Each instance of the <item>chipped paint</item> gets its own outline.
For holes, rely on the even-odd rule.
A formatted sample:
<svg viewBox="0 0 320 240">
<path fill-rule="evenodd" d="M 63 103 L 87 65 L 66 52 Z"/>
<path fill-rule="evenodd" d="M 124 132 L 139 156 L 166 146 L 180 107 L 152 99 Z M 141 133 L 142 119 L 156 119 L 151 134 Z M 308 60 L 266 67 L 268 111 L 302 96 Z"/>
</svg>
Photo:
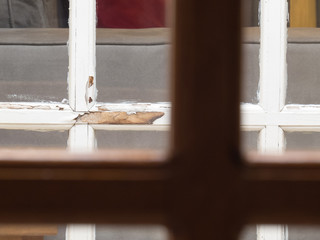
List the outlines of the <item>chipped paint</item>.
<svg viewBox="0 0 320 240">
<path fill-rule="evenodd" d="M 0 104 L 0 109 L 5 109 L 18 110 L 29 109 L 48 110 L 60 110 L 60 111 L 65 109 L 70 110 L 69 105 L 59 104 L 48 104 L 30 103 L 2 103 L 4 104 Z"/>
<path fill-rule="evenodd" d="M 78 117 L 77 120 L 78 123 L 101 124 L 151 124 L 156 120 L 164 116 L 164 112 L 142 112 L 130 113 L 130 114 L 126 112 L 89 112 L 91 113 L 86 113 Z"/>
<path fill-rule="evenodd" d="M 84 112 L 73 111 L 69 105 L 56 102 L 57 103 L 27 102 L 11 102 L 13 103 L 0 102 L 0 124 L 71 124 L 77 122 L 83 116 Z M 102 114 L 102 118 L 100 117 L 100 121 L 89 121 L 89 123 L 96 124 L 102 123 L 107 124 L 142 124 L 165 125 L 170 124 L 171 116 L 170 104 L 166 103 L 121 103 L 113 104 L 105 103 L 100 105 L 96 105 L 88 114 L 97 113 Z M 106 116 L 104 112 L 109 112 L 106 114 L 114 114 L 114 112 L 123 113 L 119 115 L 117 119 L 110 120 L 110 115 L 108 121 L 101 120 Z M 158 112 L 160 115 L 154 118 L 153 114 L 157 114 Z"/>
<path fill-rule="evenodd" d="M 167 102 L 149 103 L 144 103 L 126 102 L 124 103 L 97 103 L 91 110 L 90 108 L 90 112 L 99 112 L 103 111 L 118 112 L 134 113 L 145 112 L 160 112 L 164 113 L 164 116 L 155 120 L 152 125 L 166 125 L 170 124 L 171 120 L 171 103 Z"/>
<path fill-rule="evenodd" d="M 89 88 L 93 86 L 94 82 L 94 77 L 93 76 L 89 76 Z"/>
<path fill-rule="evenodd" d="M 106 107 L 102 106 L 99 106 L 96 108 L 100 111 L 108 111 L 110 110 Z"/>
<path fill-rule="evenodd" d="M 289 104 L 284 107 L 283 112 L 298 112 L 296 111 L 303 112 L 311 112 L 318 113 L 319 115 L 320 109 L 320 105 L 316 105 L 312 104 L 308 105 L 296 104 Z"/>
<path fill-rule="evenodd" d="M 123 103 L 98 103 L 89 111 L 105 111 L 102 109 L 106 109 L 110 111 L 128 111 L 130 108 L 130 111 L 139 112 L 146 112 L 144 111 L 150 112 L 163 111 L 159 109 L 171 109 L 171 103 L 166 102 L 162 103 L 135 103 L 125 102 Z"/>
</svg>

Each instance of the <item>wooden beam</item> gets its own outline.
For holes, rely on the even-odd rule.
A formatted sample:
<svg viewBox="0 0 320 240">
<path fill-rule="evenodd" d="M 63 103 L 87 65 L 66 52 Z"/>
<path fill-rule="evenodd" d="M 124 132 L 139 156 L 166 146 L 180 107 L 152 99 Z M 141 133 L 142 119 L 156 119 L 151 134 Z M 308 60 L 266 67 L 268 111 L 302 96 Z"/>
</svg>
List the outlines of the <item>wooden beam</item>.
<svg viewBox="0 0 320 240">
<path fill-rule="evenodd" d="M 166 187 L 169 183 L 165 181 L 157 180 L 146 181 L 125 180 L 119 177 L 119 180 L 113 181 L 5 181 L 0 181 L 0 191 L 1 195 L 0 202 L 0 222 L 13 223 L 17 223 L 26 222 L 31 223 L 39 222 L 47 224 L 60 222 L 61 223 L 108 223 L 112 222 L 135 223 L 153 223 L 166 221 L 167 208 L 169 196 L 166 192 Z"/>
<path fill-rule="evenodd" d="M 0 237 L 3 236 L 38 236 L 51 235 L 55 235 L 59 232 L 58 231 L 57 225 L 45 225 L 25 224 L 0 224 Z"/>
<path fill-rule="evenodd" d="M 0 236 L 0 240 L 24 240 L 22 237 L 16 236 Z"/>
</svg>

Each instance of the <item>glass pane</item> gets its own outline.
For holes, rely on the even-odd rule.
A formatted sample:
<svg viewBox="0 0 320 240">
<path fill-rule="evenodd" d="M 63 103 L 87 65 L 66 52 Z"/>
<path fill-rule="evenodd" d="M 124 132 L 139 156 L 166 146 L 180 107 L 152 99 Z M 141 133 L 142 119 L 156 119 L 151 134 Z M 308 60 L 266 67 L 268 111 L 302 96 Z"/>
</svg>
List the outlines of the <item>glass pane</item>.
<svg viewBox="0 0 320 240">
<path fill-rule="evenodd" d="M 68 139 L 68 131 L 42 131 L 22 130 L 0 129 L 0 148 L 4 148 L 8 147 L 13 148 L 21 147 L 22 148 L 31 147 L 38 148 L 36 147 L 62 148 L 66 148 Z"/>
<path fill-rule="evenodd" d="M 254 225 L 251 225 L 244 227 L 240 234 L 238 238 L 240 240 L 257 240 L 257 227 Z"/>
<path fill-rule="evenodd" d="M 132 1 L 122 0 L 115 1 L 109 0 L 97 0 L 98 27 L 97 32 L 97 81 L 98 95 L 97 100 L 100 102 L 123 102 L 127 101 L 136 102 L 167 102 L 170 100 L 169 95 L 169 73 L 170 59 L 169 55 L 170 47 L 169 41 L 170 29 L 170 20 L 166 11 L 173 0 L 130 0 Z"/>
<path fill-rule="evenodd" d="M 66 229 L 67 225 L 57 225 L 57 234 L 48 236 L 44 236 L 44 240 L 65 240 L 66 238 Z"/>
<path fill-rule="evenodd" d="M 293 29 L 288 30 L 289 39 L 288 40 L 288 51 L 287 55 L 288 67 L 288 79 L 287 98 L 286 103 L 291 104 L 320 104 L 320 98 L 317 90 L 320 86 L 319 76 L 320 78 L 320 69 L 318 65 L 320 53 L 320 32 L 318 28 L 300 29 L 301 28 Z"/>
<path fill-rule="evenodd" d="M 164 150 L 168 149 L 169 145 L 169 131 L 143 131 L 139 130 L 135 131 L 127 130 L 128 131 L 118 130 L 111 131 L 109 130 L 97 130 L 96 133 L 97 144 L 98 148 L 119 149 L 137 149 L 160 150 Z"/>
<path fill-rule="evenodd" d="M 62 0 L 49 0 L 45 1 L 39 0 L 28 1 L 22 0 L 0 0 L 0 101 L 5 102 L 40 102 L 47 101 L 60 102 L 67 97 L 68 48 L 67 50 L 68 33 L 68 29 L 64 29 L 68 26 L 68 1 Z"/>
<path fill-rule="evenodd" d="M 116 225 L 96 225 L 96 240 L 105 240 L 109 239 L 116 240 L 114 239 L 125 240 L 169 240 L 169 236 L 167 228 L 160 226 L 152 226 L 140 225 L 136 226 Z"/>
<path fill-rule="evenodd" d="M 245 27 L 257 27 L 259 24 L 259 10 L 260 12 L 259 5 L 259 0 L 242 0 L 242 26 Z"/>
<path fill-rule="evenodd" d="M 317 240 L 319 239 L 320 231 L 320 227 L 318 226 L 301 226 L 289 225 L 288 228 L 288 240 Z"/>
<path fill-rule="evenodd" d="M 285 132 L 286 145 L 286 149 L 289 150 L 319 150 L 320 146 L 320 132 Z"/>
<path fill-rule="evenodd" d="M 243 27 L 242 32 L 242 91 L 241 102 L 258 104 L 258 96 L 259 74 L 260 69 L 259 66 L 259 59 L 260 37 L 260 29 L 258 26 L 258 22 L 259 2 L 256 0 L 243 0 L 242 19 L 243 19 L 242 24 Z"/>
<path fill-rule="evenodd" d="M 248 225 L 250 226 L 245 226 L 239 235 L 238 240 L 246 240 L 269 239 L 276 239 L 299 240 L 318 240 L 320 233 L 320 227 L 316 225 L 281 225 L 271 227 L 267 225 L 264 229 L 260 229 L 258 237 L 257 234 L 257 226 L 253 225 Z"/>
<path fill-rule="evenodd" d="M 258 131 L 242 131 L 241 134 L 241 146 L 244 152 L 255 151 L 259 150 L 257 149 L 259 133 Z"/>
<path fill-rule="evenodd" d="M 290 0 L 289 8 L 290 14 L 290 19 L 288 33 L 288 46 L 287 51 L 288 73 L 288 83 L 286 104 L 320 104 L 320 98 L 317 90 L 320 86 L 319 75 L 320 77 L 320 69 L 318 65 L 320 53 L 319 47 L 320 45 L 320 34 L 319 30 L 320 22 L 320 0 Z"/>
</svg>

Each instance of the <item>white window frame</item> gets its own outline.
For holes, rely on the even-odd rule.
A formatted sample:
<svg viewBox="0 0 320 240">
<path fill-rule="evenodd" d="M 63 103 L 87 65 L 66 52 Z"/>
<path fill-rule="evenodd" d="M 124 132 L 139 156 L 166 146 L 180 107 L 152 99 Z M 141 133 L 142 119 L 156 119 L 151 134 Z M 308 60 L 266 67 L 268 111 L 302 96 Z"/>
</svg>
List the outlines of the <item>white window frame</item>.
<svg viewBox="0 0 320 240">
<path fill-rule="evenodd" d="M 287 51 L 287 34 L 288 4 L 287 0 L 261 0 L 261 6 L 260 29 L 261 33 L 260 44 L 260 74 L 258 98 L 260 102 L 256 105 L 250 104 L 241 104 L 241 126 L 244 131 L 259 131 L 258 147 L 258 151 L 262 153 L 282 153 L 286 149 L 285 142 L 284 131 L 288 132 L 297 131 L 314 131 L 318 132 L 320 127 L 320 105 L 302 105 L 294 104 L 286 105 L 285 102 L 287 82 L 287 61 L 286 57 Z M 287 226 L 279 225 L 261 225 L 257 227 L 257 240 L 288 240 L 288 231 Z"/>
<path fill-rule="evenodd" d="M 68 149 L 74 151 L 90 152 L 96 148 L 95 130 L 118 130 L 165 131 L 169 131 L 171 107 L 170 103 L 137 103 L 133 104 L 125 103 L 121 104 L 103 103 L 96 103 L 97 94 L 96 83 L 100 79 L 96 79 L 96 0 L 69 0 L 70 7 L 69 26 L 69 39 L 68 43 L 69 59 L 68 86 L 68 96 L 69 104 L 61 104 L 30 102 L 6 102 L 0 103 L 0 128 L 7 129 L 20 129 L 37 130 L 41 129 L 50 130 L 69 130 Z M 82 115 L 91 112 L 101 112 L 101 107 L 111 111 L 138 112 L 163 112 L 164 116 L 158 119 L 151 125 L 100 125 L 77 122 L 77 118 Z M 66 240 L 95 240 L 95 225 L 76 225 L 72 224 L 67 226 L 66 235 Z"/>
</svg>

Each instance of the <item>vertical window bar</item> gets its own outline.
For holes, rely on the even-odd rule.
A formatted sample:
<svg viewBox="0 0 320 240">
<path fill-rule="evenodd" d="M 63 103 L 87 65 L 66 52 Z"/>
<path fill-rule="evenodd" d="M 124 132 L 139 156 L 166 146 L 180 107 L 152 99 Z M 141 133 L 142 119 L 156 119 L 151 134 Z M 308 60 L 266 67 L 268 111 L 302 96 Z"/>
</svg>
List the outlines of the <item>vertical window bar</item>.
<svg viewBox="0 0 320 240">
<path fill-rule="evenodd" d="M 288 237 L 288 235 L 287 230 L 280 225 L 275 226 L 271 225 L 259 225 L 257 231 L 257 239 L 260 240 L 280 240 L 287 239 Z"/>
<path fill-rule="evenodd" d="M 66 230 L 66 240 L 95 240 L 95 225 L 89 225 L 77 224 L 68 225 L 68 226 Z"/>
<path fill-rule="evenodd" d="M 287 40 L 287 23 L 288 5 L 287 0 L 261 0 L 261 38 L 260 61 L 260 89 L 259 93 L 260 101 L 260 105 L 268 112 L 279 112 L 283 108 L 285 101 L 287 78 L 287 66 L 286 62 Z"/>
<path fill-rule="evenodd" d="M 287 65 L 286 61 L 287 43 L 287 25 L 288 5 L 287 0 L 261 0 L 261 19 L 260 60 L 260 88 L 259 92 L 260 104 L 266 113 L 279 113 L 284 106 L 285 102 L 287 79 Z M 259 147 L 261 152 L 281 153 L 284 148 L 284 134 L 280 126 L 267 126 L 261 131 L 260 136 Z M 257 236 L 258 240 L 262 239 L 267 240 L 287 240 L 287 227 L 282 225 L 259 225 L 257 228 Z"/>
<path fill-rule="evenodd" d="M 69 132 L 68 147 L 71 152 L 90 152 L 94 150 L 96 145 L 95 142 L 95 132 L 93 128 L 90 125 L 86 124 L 77 124 L 71 128 Z"/>
<path fill-rule="evenodd" d="M 69 101 L 71 108 L 76 111 L 87 111 L 94 106 L 96 99 L 96 77 L 95 70 L 96 62 L 95 58 L 96 20 L 96 0 L 70 0 L 69 37 L 69 72 L 68 79 Z"/>
<path fill-rule="evenodd" d="M 97 92 L 96 87 L 96 55 L 96 0 L 70 0 L 69 35 L 69 71 L 68 80 L 69 102 L 71 108 L 75 111 L 83 111 L 85 112 L 95 105 Z M 95 136 L 93 128 L 86 124 L 75 124 L 70 130 L 69 134 L 68 147 L 71 152 L 89 152 L 94 150 L 95 146 Z M 67 226 L 66 233 L 66 240 L 95 240 L 95 225 L 78 225 L 72 224 Z"/>
<path fill-rule="evenodd" d="M 92 152 L 95 148 L 95 131 L 90 125 L 86 124 L 76 124 L 71 128 L 69 132 L 68 147 L 71 152 Z M 95 225 L 91 224 L 84 225 L 84 224 L 77 225 L 75 224 L 68 224 L 66 231 L 66 240 L 95 240 Z"/>
</svg>

